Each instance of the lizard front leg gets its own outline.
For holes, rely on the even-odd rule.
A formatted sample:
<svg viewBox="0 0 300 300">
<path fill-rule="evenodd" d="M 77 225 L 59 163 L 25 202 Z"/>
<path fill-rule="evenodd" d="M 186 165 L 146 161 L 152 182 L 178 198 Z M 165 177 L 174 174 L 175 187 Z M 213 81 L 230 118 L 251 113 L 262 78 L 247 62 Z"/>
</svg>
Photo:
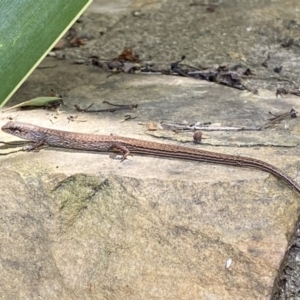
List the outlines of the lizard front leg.
<svg viewBox="0 0 300 300">
<path fill-rule="evenodd" d="M 40 140 L 35 143 L 31 145 L 26 145 L 28 146 L 23 147 L 23 151 L 29 151 L 27 152 L 32 151 L 37 150 L 37 151 L 41 149 L 42 146 L 46 145 L 45 142 L 45 141 L 46 140 L 42 139 Z"/>
</svg>

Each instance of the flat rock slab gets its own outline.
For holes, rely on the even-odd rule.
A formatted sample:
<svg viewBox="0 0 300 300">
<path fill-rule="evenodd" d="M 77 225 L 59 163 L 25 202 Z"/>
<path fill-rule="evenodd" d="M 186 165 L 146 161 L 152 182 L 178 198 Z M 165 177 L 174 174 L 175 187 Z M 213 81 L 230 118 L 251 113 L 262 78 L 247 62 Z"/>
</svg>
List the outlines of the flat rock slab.
<svg viewBox="0 0 300 300">
<path fill-rule="evenodd" d="M 299 195 L 283 182 L 261 171 L 194 162 L 134 155 L 121 163 L 114 155 L 49 148 L 36 152 L 7 154 L 21 147 L 14 145 L 4 145 L 0 147 L 1 195 L 1 268 L 3 276 L 0 291 L 6 298 L 83 299 L 261 299 L 270 298 L 278 271 L 294 231 L 299 209 Z M 199 146 L 193 143 L 193 132 L 149 131 L 145 124 L 150 121 L 158 123 L 164 120 L 193 123 L 198 121 L 216 123 L 225 126 L 260 126 L 266 122 L 269 111 L 282 112 L 292 108 L 300 110 L 299 97 L 276 98 L 274 91 L 260 87 L 257 95 L 202 81 L 179 77 L 120 74 L 107 78 L 107 73 L 95 67 L 72 64 L 71 59 L 63 60 L 47 58 L 42 65 L 57 65 L 50 69 L 37 69 L 18 91 L 9 104 L 13 105 L 37 96 L 48 95 L 51 88 L 65 96 L 60 112 L 45 110 L 9 111 L 0 115 L 0 127 L 11 119 L 56 129 L 97 134 L 115 134 L 152 141 L 180 145 L 217 152 L 257 158 L 275 165 L 300 182 L 299 142 L 300 125 L 298 119 L 288 119 L 275 127 L 261 131 L 237 132 L 205 132 L 205 138 Z M 93 108 L 107 108 L 103 100 L 118 104 L 139 104 L 134 110 L 99 113 L 80 113 L 75 110 L 74 104 L 86 107 L 94 102 Z M 0 141 L 16 141 L 15 137 L 0 132 Z M 167 6 L 163 6 L 156 13 L 167 12 Z M 133 119 L 124 121 L 129 114 Z"/>
</svg>

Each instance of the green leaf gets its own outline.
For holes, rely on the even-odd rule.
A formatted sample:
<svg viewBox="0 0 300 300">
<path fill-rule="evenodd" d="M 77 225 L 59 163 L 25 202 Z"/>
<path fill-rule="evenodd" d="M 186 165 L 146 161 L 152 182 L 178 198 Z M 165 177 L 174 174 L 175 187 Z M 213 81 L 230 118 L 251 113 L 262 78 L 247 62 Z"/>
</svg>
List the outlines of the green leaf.
<svg viewBox="0 0 300 300">
<path fill-rule="evenodd" d="M 51 1 L 35 0 L 0 0 L 0 80 L 1 84 L 0 95 L 0 108 L 4 105 L 22 83 L 29 75 L 82 13 L 93 0 L 55 0 Z"/>
<path fill-rule="evenodd" d="M 27 101 L 20 103 L 5 110 L 2 111 L 4 112 L 17 108 L 29 106 L 34 106 L 38 107 L 58 101 L 62 101 L 62 98 L 58 97 L 38 97 Z"/>
</svg>

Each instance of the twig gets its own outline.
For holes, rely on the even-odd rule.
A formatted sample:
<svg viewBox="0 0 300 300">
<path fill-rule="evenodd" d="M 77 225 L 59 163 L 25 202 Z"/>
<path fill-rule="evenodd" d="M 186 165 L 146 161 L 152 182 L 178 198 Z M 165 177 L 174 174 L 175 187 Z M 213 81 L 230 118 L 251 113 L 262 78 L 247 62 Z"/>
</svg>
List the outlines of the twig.
<svg viewBox="0 0 300 300">
<path fill-rule="evenodd" d="M 93 104 L 84 109 L 82 108 L 78 105 L 74 105 L 77 111 L 82 112 L 114 112 L 118 110 L 123 110 L 137 108 L 138 106 L 138 104 L 122 105 L 114 104 L 110 103 L 107 101 L 103 101 L 103 103 L 105 103 L 115 107 L 116 108 L 106 109 L 92 110 L 88 110 Z"/>
<path fill-rule="evenodd" d="M 165 128 L 167 127 L 168 129 L 173 130 L 196 131 L 194 130 L 213 131 L 260 131 L 261 129 L 261 127 L 255 126 L 245 126 L 233 127 L 209 126 L 203 126 L 191 125 L 175 124 L 161 123 L 162 127 Z"/>
<path fill-rule="evenodd" d="M 293 108 L 288 112 L 277 115 L 274 114 L 270 112 L 268 113 L 274 117 L 268 119 L 268 121 L 264 126 L 263 128 L 267 128 L 272 126 L 277 123 L 278 123 L 287 117 L 295 118 L 297 117 L 297 113 Z"/>
<path fill-rule="evenodd" d="M 21 146 L 28 145 L 28 141 L 20 141 L 8 142 L 0 141 L 0 144 L 3 144 L 3 146 L 1 146 L 1 149 L 5 149 L 14 148 L 10 146 Z M 0 156 L 10 155 L 8 154 L 10 154 L 19 152 L 24 151 L 24 147 L 23 147 L 20 149 L 8 152 L 2 153 L 4 152 L 0 152 Z"/>
</svg>

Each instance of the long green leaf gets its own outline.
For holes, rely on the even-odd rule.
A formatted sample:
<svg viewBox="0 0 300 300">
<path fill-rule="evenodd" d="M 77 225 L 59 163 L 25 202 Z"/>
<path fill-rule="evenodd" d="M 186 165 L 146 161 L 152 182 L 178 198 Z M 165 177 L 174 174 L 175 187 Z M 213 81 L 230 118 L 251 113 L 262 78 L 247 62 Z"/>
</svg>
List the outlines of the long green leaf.
<svg viewBox="0 0 300 300">
<path fill-rule="evenodd" d="M 50 1 L 38 0 L 0 0 L 0 80 L 1 84 L 0 95 L 0 108 L 4 105 L 17 89 L 69 28 L 92 1 L 93 0 L 54 0 Z"/>
<path fill-rule="evenodd" d="M 22 102 L 18 104 L 8 108 L 2 111 L 2 112 L 6 112 L 17 108 L 30 107 L 40 107 L 56 102 L 62 102 L 62 98 L 60 97 L 37 97 L 24 102 Z"/>
</svg>

